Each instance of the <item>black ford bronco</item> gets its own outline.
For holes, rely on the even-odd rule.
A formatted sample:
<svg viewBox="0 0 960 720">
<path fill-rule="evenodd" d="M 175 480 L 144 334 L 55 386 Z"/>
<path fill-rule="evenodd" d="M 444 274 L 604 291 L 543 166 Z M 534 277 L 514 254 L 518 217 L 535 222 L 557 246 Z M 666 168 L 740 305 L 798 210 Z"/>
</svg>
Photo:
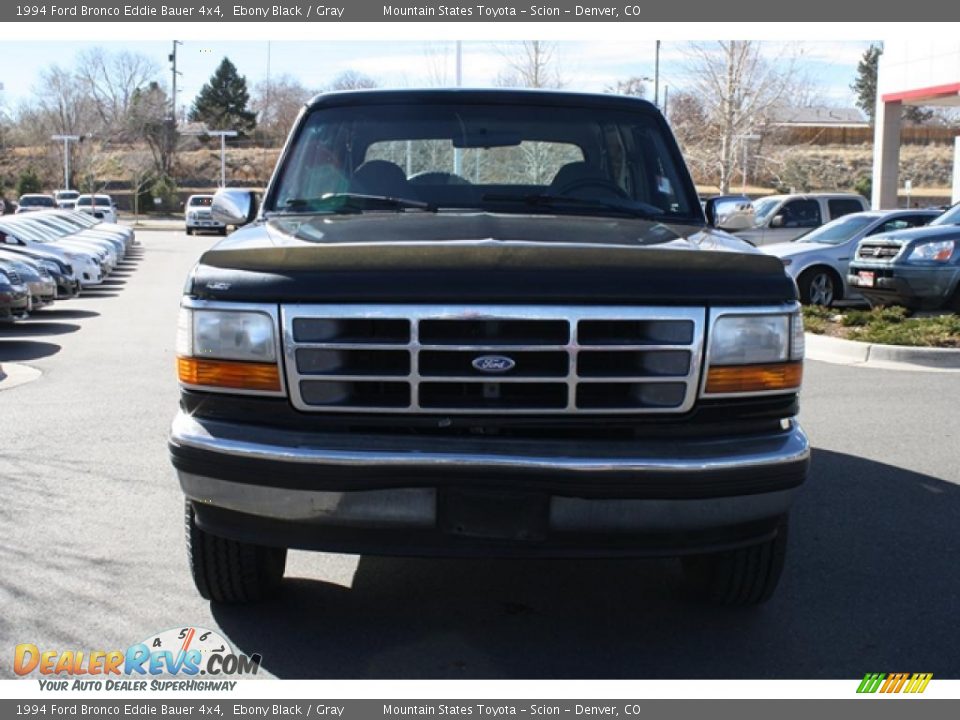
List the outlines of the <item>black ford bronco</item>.
<svg viewBox="0 0 960 720">
<path fill-rule="evenodd" d="M 795 287 L 780 261 L 717 229 L 723 210 L 710 200 L 703 209 L 672 134 L 656 107 L 639 99 L 560 92 L 485 90 L 426 90 L 321 94 L 302 111 L 263 198 L 239 188 L 219 191 L 212 210 L 223 223 L 243 227 L 203 255 L 187 280 L 178 328 L 177 361 L 182 400 L 168 442 L 186 501 L 189 559 L 199 593 L 216 602 L 247 602 L 267 597 L 280 587 L 288 548 L 386 555 L 681 556 L 686 577 L 711 599 L 735 605 L 766 601 L 776 587 L 784 561 L 788 509 L 808 470 L 809 445 L 795 418 L 802 373 L 803 331 Z"/>
</svg>

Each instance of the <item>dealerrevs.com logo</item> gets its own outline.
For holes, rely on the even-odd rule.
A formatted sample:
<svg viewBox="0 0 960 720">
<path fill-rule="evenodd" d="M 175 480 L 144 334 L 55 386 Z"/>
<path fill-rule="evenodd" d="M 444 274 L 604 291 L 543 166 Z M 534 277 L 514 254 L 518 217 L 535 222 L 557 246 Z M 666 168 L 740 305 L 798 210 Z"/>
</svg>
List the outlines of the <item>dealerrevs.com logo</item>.
<svg viewBox="0 0 960 720">
<path fill-rule="evenodd" d="M 132 645 L 125 650 L 42 649 L 33 643 L 17 644 L 14 655 L 14 672 L 20 676 L 38 675 L 41 690 L 233 690 L 237 681 L 224 678 L 257 675 L 261 660 L 260 654 L 247 655 L 235 652 L 221 635 L 213 631 L 195 627 L 183 627 L 164 631 Z"/>
</svg>

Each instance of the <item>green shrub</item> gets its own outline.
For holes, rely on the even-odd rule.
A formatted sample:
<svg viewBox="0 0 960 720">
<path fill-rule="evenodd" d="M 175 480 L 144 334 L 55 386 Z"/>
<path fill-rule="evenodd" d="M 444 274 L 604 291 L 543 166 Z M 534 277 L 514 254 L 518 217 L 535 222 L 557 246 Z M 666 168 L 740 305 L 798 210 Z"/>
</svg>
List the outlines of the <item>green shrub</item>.
<svg viewBox="0 0 960 720">
<path fill-rule="evenodd" d="M 851 310 L 842 316 L 841 324 L 846 327 L 862 327 L 870 325 L 893 324 L 903 322 L 909 315 L 909 311 L 905 308 L 897 306 L 877 307 L 866 311 L 862 310 Z"/>
<path fill-rule="evenodd" d="M 892 322 L 879 321 L 851 330 L 850 339 L 883 344 L 937 347 L 960 347 L 960 317 L 955 314 L 930 318 L 910 318 Z"/>
<path fill-rule="evenodd" d="M 173 179 L 167 176 L 164 176 L 157 179 L 150 188 L 149 192 L 153 199 L 160 199 L 160 204 L 153 204 L 151 208 L 144 208 L 145 210 L 154 209 L 169 211 L 178 209 L 179 199 L 177 193 L 177 187 Z"/>
<path fill-rule="evenodd" d="M 17 181 L 17 192 L 18 196 L 34 193 L 41 193 L 43 190 L 43 184 L 39 176 L 33 168 L 31 167 L 21 173 Z"/>
</svg>

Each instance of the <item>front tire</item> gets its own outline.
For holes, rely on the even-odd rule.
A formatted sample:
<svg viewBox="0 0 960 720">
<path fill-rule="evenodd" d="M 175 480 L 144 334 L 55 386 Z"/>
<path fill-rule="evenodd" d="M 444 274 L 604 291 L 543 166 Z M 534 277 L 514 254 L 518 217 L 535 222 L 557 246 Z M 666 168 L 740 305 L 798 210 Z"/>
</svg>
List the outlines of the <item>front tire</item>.
<svg viewBox="0 0 960 720">
<path fill-rule="evenodd" d="M 778 584 L 785 562 L 787 539 L 787 519 L 785 515 L 779 523 L 775 537 L 763 543 L 724 552 L 690 556 L 682 559 L 684 575 L 696 591 L 714 603 L 730 606 L 751 606 L 760 605 L 771 598 Z"/>
<path fill-rule="evenodd" d="M 839 277 L 832 269 L 825 267 L 816 267 L 804 271 L 800 276 L 797 283 L 800 297 L 802 303 L 827 307 L 831 306 L 835 301 L 842 298 L 842 283 Z"/>
<path fill-rule="evenodd" d="M 194 230 L 192 228 L 188 227 L 186 229 L 186 233 L 188 236 L 194 234 Z"/>
<path fill-rule="evenodd" d="M 205 599 L 224 604 L 241 604 L 258 602 L 272 597 L 279 589 L 285 568 L 287 549 L 254 545 L 212 535 L 197 526 L 192 502 L 186 501 L 185 520 L 188 558 L 194 582 L 199 593 Z"/>
</svg>

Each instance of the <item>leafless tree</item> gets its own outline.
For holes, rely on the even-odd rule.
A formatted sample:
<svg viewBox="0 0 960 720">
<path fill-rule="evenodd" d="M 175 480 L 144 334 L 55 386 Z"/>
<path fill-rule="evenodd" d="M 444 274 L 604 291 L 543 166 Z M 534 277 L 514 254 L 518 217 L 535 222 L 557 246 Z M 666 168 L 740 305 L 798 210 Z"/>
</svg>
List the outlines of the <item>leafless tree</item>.
<svg viewBox="0 0 960 720">
<path fill-rule="evenodd" d="M 370 89 L 378 87 L 377 82 L 371 77 L 353 69 L 349 69 L 340 73 L 331 83 L 330 89 L 336 91 L 343 90 Z"/>
<path fill-rule="evenodd" d="M 139 215 L 145 209 L 140 206 L 140 194 L 157 179 L 157 165 L 152 153 L 140 147 L 133 147 L 123 155 L 120 161 L 130 180 L 130 187 L 135 223 L 139 221 Z"/>
<path fill-rule="evenodd" d="M 711 176 L 715 159 L 716 142 L 703 102 L 697 94 L 690 92 L 677 92 L 671 95 L 668 116 L 669 123 L 676 136 L 692 174 L 699 181 Z"/>
<path fill-rule="evenodd" d="M 799 50 L 787 45 L 777 53 L 766 54 L 762 43 L 754 41 L 720 41 L 709 43 L 691 43 L 687 50 L 691 75 L 689 91 L 695 94 L 702 103 L 706 120 L 717 141 L 714 159 L 721 192 L 728 194 L 737 160 L 737 151 L 746 136 L 758 132 L 772 109 L 784 103 L 806 85 L 798 70 Z"/>
<path fill-rule="evenodd" d="M 42 137 L 51 133 L 66 134 L 83 134 L 91 131 L 94 118 L 93 103 L 84 89 L 79 86 L 71 72 L 57 65 L 53 65 L 41 72 L 39 82 L 34 88 L 33 102 L 21 108 L 21 115 Z"/>
<path fill-rule="evenodd" d="M 646 94 L 647 88 L 645 79 L 637 76 L 632 76 L 625 79 L 621 79 L 610 85 L 605 88 L 605 93 L 614 94 L 643 98 Z"/>
<path fill-rule="evenodd" d="M 557 66 L 556 47 L 554 43 L 533 40 L 513 43 L 497 46 L 497 50 L 504 61 L 504 67 L 496 77 L 495 84 L 500 87 L 537 88 L 563 88 L 566 82 Z"/>
<path fill-rule="evenodd" d="M 251 109 L 258 114 L 257 129 L 273 141 L 282 141 L 293 124 L 302 107 L 315 93 L 304 86 L 295 77 L 286 74 L 259 82 L 254 88 Z"/>
<path fill-rule="evenodd" d="M 158 65 L 151 59 L 143 55 L 125 51 L 109 53 L 98 47 L 81 52 L 77 57 L 75 74 L 77 83 L 88 94 L 101 125 L 101 130 L 107 132 L 122 129 L 136 93 L 157 79 Z"/>
<path fill-rule="evenodd" d="M 426 85 L 430 87 L 446 87 L 454 84 L 450 68 L 451 62 L 451 43 L 445 42 L 426 42 L 423 51 L 426 63 Z"/>
</svg>

